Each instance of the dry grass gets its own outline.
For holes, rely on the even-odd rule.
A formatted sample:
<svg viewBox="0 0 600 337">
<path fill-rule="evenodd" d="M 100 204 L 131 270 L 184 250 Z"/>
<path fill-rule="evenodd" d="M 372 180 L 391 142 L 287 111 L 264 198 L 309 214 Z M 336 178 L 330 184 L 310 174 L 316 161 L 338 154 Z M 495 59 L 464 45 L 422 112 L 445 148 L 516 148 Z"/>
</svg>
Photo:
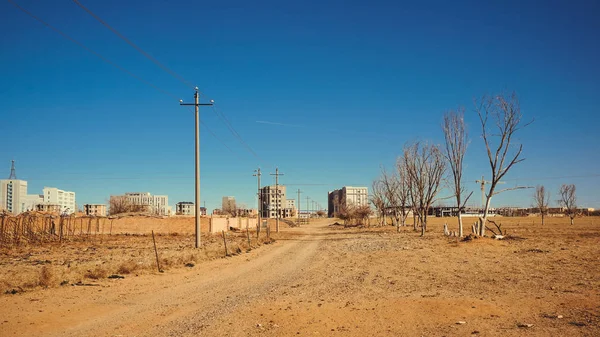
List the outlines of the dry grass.
<svg viewBox="0 0 600 337">
<path fill-rule="evenodd" d="M 98 235 L 90 239 L 84 237 L 61 243 L 52 242 L 41 245 L 30 244 L 0 248 L 0 293 L 17 293 L 40 287 L 57 287 L 61 285 L 74 284 L 88 280 L 101 280 L 112 274 L 125 275 L 137 275 L 157 272 L 156 260 L 151 236 L 142 234 L 125 234 L 121 235 Z M 199 250 L 194 248 L 195 239 L 193 235 L 178 233 L 160 233 L 155 236 L 161 269 L 166 271 L 200 263 L 226 256 L 222 236 L 203 234 L 202 238 L 203 248 Z M 256 240 L 256 234 L 251 232 L 251 244 L 248 245 L 246 232 L 230 232 L 226 234 L 229 256 L 255 249 L 268 242 L 261 232 L 261 240 Z M 277 235 L 273 233 L 273 238 L 286 237 L 283 233 Z"/>
</svg>

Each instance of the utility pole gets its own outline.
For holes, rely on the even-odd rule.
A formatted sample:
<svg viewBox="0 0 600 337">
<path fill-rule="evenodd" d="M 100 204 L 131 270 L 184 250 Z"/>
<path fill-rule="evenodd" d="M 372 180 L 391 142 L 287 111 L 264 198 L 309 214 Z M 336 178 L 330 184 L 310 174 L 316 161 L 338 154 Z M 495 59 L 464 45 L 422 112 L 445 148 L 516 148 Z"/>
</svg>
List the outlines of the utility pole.
<svg viewBox="0 0 600 337">
<path fill-rule="evenodd" d="M 306 199 L 307 215 L 307 223 L 310 223 L 310 214 L 309 201 L 310 199 L 307 195 Z"/>
<path fill-rule="evenodd" d="M 257 172 L 252 176 L 256 176 L 258 181 L 258 214 L 257 219 L 259 228 L 261 225 L 262 208 L 261 197 L 261 185 L 260 180 L 261 174 L 261 170 L 259 167 L 258 169 L 253 172 Z"/>
<path fill-rule="evenodd" d="M 482 212 L 484 212 L 485 208 L 485 185 L 491 183 L 491 181 L 486 181 L 484 178 L 484 176 L 482 176 L 481 180 L 476 180 L 476 183 L 480 183 L 481 185 L 481 204 Z M 500 182 L 499 180 L 498 184 L 504 184 L 504 182 Z"/>
<path fill-rule="evenodd" d="M 270 175 L 274 175 L 276 180 L 276 232 L 279 233 L 279 216 L 280 218 L 279 209 L 280 193 L 279 191 L 278 178 L 280 175 L 284 175 L 283 173 L 279 173 L 277 166 L 276 168 L 276 172 L 275 174 L 271 173 Z"/>
<path fill-rule="evenodd" d="M 297 212 L 298 226 L 300 223 L 300 198 L 301 190 L 299 189 L 298 188 L 297 193 L 298 193 Z"/>
<path fill-rule="evenodd" d="M 200 149 L 199 126 L 200 117 L 199 112 L 199 106 L 211 106 L 214 104 L 214 100 L 210 100 L 210 103 L 200 104 L 199 101 L 199 96 L 198 87 L 195 87 L 195 91 L 194 98 L 195 102 L 192 104 L 183 103 L 183 100 L 180 100 L 180 105 L 184 106 L 188 106 L 193 105 L 195 108 L 195 238 L 196 236 L 195 245 L 196 249 L 201 247 L 201 237 L 200 233 L 201 229 L 200 222 Z"/>
</svg>

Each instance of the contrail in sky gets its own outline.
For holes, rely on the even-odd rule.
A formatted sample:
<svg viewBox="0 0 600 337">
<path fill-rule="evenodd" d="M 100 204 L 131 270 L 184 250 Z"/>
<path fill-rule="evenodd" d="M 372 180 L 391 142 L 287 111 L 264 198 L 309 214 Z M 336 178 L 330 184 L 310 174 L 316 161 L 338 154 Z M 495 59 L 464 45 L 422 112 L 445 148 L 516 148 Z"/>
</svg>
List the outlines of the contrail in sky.
<svg viewBox="0 0 600 337">
<path fill-rule="evenodd" d="M 288 124 L 275 122 L 263 121 L 254 121 L 257 123 L 263 124 L 278 125 L 282 126 L 299 127 L 305 127 L 301 125 Z"/>
</svg>

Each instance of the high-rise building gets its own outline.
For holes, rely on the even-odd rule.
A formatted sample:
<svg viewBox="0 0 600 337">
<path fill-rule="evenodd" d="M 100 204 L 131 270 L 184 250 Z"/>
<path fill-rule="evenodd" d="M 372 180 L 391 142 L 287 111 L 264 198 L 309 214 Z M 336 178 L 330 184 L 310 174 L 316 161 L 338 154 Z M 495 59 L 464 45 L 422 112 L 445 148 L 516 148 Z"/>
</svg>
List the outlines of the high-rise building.
<svg viewBox="0 0 600 337">
<path fill-rule="evenodd" d="M 235 197 L 231 196 L 224 196 L 222 199 L 222 208 L 221 206 L 222 213 L 226 214 L 230 212 L 232 212 L 236 210 L 236 204 Z"/>
<path fill-rule="evenodd" d="M 0 180 L 0 209 L 12 214 L 16 215 L 27 210 L 27 181 L 15 179 L 11 179 L 7 180 Z"/>
<path fill-rule="evenodd" d="M 43 192 L 43 203 L 51 205 L 60 205 L 60 213 L 66 213 L 71 214 L 76 212 L 77 210 L 75 195 L 75 192 L 61 190 L 57 188 L 51 187 L 44 187 Z"/>
<path fill-rule="evenodd" d="M 369 206 L 368 187 L 359 187 L 345 186 L 340 189 L 332 191 L 328 193 L 328 217 L 336 217 L 341 209 L 348 206 Z"/>
<path fill-rule="evenodd" d="M 23 180 L 17 179 L 15 167 L 13 159 L 11 167 L 11 171 L 8 179 L 4 180 L 0 180 L 0 211 L 4 211 L 16 215 L 23 212 L 36 209 L 36 204 L 41 202 L 41 199 L 39 195 L 27 195 L 27 181 Z"/>
</svg>

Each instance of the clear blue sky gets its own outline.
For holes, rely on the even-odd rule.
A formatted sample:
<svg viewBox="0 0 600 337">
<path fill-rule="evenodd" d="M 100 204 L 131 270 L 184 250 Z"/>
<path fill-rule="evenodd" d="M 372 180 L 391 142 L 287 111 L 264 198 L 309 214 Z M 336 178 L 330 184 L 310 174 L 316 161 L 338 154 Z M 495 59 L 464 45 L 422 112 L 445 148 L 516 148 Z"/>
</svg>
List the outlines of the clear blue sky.
<svg viewBox="0 0 600 337">
<path fill-rule="evenodd" d="M 518 92 L 524 117 L 536 122 L 518 135 L 527 159 L 506 176 L 507 186 L 543 184 L 552 191 L 553 204 L 560 183 L 576 183 L 580 206 L 600 208 L 599 110 L 600 78 L 600 3 L 593 1 L 548 1 L 544 5 L 531 1 L 421 1 L 417 3 L 325 1 L 117 1 L 81 0 L 84 5 L 161 62 L 200 88 L 204 100 L 212 99 L 258 156 L 254 156 L 233 136 L 211 108 L 201 109 L 203 122 L 219 137 L 219 141 L 203 127 L 201 137 L 202 199 L 210 209 L 220 206 L 221 196 L 232 195 L 240 202 L 254 206 L 256 182 L 251 173 L 259 166 L 264 170 L 263 184 L 269 184 L 276 165 L 283 173 L 281 184 L 323 184 L 316 186 L 289 186 L 290 190 L 300 189 L 325 206 L 327 191 L 346 185 L 370 186 L 381 165 L 392 166 L 406 141 L 418 140 L 443 141 L 440 125 L 444 111 L 465 105 L 471 138 L 465 175 L 468 188 L 475 191 L 474 203 L 479 203 L 479 189 L 473 180 L 490 175 L 472 99 L 483 94 L 511 90 Z M 7 0 L 0 3 L 0 175 L 8 177 L 11 159 L 16 159 L 18 177 L 29 181 L 29 193 L 40 193 L 45 185 L 77 192 L 77 203 L 104 203 L 110 195 L 139 190 L 169 195 L 170 204 L 194 200 L 193 115 L 174 99 L 127 75 L 16 9 Z M 134 74 L 191 103 L 194 92 L 155 65 L 70 1 L 13 0 L 21 6 Z M 510 192 L 495 198 L 494 205 L 530 206 L 531 190 Z"/>
</svg>

